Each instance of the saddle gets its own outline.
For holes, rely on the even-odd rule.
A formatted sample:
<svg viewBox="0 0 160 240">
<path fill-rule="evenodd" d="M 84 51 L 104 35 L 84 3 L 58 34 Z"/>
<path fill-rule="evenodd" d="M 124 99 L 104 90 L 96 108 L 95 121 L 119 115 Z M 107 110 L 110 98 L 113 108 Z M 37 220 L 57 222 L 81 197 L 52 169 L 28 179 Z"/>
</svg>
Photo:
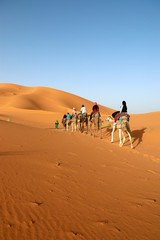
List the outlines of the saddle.
<svg viewBox="0 0 160 240">
<path fill-rule="evenodd" d="M 71 119 L 74 118 L 78 118 L 77 112 L 75 115 L 74 113 L 71 117 Z"/>
<path fill-rule="evenodd" d="M 100 117 L 100 113 L 99 112 L 95 112 L 94 114 L 93 112 L 92 119 L 94 116 L 95 118 L 98 113 L 98 117 Z"/>
<path fill-rule="evenodd" d="M 67 118 L 63 118 L 62 121 L 62 122 L 66 122 Z"/>
<path fill-rule="evenodd" d="M 117 115 L 117 120 L 120 120 L 120 122 L 125 121 L 129 121 L 130 117 L 130 115 L 126 113 L 120 113 L 122 114 L 117 114 L 118 116 Z"/>
<path fill-rule="evenodd" d="M 80 117 L 88 118 L 88 117 L 87 113 L 82 113 L 84 114 L 80 114 Z"/>
</svg>

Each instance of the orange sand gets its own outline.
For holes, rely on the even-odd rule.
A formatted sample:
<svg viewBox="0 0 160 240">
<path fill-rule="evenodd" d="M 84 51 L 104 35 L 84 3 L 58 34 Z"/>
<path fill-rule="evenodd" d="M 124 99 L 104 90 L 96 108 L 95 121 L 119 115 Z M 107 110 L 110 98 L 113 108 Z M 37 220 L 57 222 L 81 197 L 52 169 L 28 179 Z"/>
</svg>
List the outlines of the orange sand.
<svg viewBox="0 0 160 240">
<path fill-rule="evenodd" d="M 119 145 L 118 132 L 115 132 L 114 138 L 115 142 L 111 144 L 110 139 L 111 128 L 103 128 L 103 139 L 78 132 L 64 132 L 60 123 L 60 129 L 56 130 L 53 124 L 57 118 L 60 122 L 64 113 L 70 111 L 75 106 L 78 110 L 83 103 L 90 113 L 92 106 L 92 102 L 62 91 L 40 87 L 29 88 L 11 84 L 0 84 L 0 217 L 0 240 L 82 240 L 160 240 L 160 148 L 159 144 L 160 130 L 160 112 L 131 115 L 130 127 L 131 126 L 134 149 L 130 150 L 130 144 L 127 136 L 125 145 L 120 149 Z M 113 110 L 106 107 L 100 106 L 102 116 L 104 120 L 106 115 L 111 114 Z"/>
</svg>

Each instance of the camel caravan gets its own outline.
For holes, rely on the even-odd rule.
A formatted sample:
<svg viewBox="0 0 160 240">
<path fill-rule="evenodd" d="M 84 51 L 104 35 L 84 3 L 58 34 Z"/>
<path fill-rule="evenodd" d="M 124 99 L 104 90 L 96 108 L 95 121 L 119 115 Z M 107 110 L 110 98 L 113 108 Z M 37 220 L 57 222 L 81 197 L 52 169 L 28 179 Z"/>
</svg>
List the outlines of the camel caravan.
<svg viewBox="0 0 160 240">
<path fill-rule="evenodd" d="M 101 116 L 99 111 L 99 107 L 95 101 L 94 103 L 91 114 L 87 114 L 86 106 L 82 105 L 82 106 L 79 113 L 78 114 L 75 108 L 73 108 L 72 116 L 70 113 L 64 114 L 63 118 L 62 119 L 63 129 L 67 131 L 71 130 L 72 132 L 80 130 L 81 133 L 86 132 L 88 135 L 88 131 L 90 131 L 90 134 L 94 136 L 94 137 L 98 135 L 99 132 L 102 139 L 102 128 L 104 128 L 105 127 L 101 124 L 105 122 L 101 120 Z M 130 140 L 131 148 L 133 148 L 131 134 L 131 132 L 129 124 L 130 117 L 128 113 L 127 112 L 127 108 L 126 103 L 127 102 L 123 101 L 120 110 L 115 112 L 110 116 L 106 116 L 108 117 L 104 120 L 110 123 L 108 125 L 112 127 L 111 140 L 112 144 L 113 142 L 113 136 L 116 129 L 120 130 L 119 131 L 119 141 L 120 139 L 119 146 L 121 147 L 124 145 L 125 141 L 125 136 L 124 132 L 126 131 Z M 123 135 L 123 140 L 122 138 Z"/>
</svg>

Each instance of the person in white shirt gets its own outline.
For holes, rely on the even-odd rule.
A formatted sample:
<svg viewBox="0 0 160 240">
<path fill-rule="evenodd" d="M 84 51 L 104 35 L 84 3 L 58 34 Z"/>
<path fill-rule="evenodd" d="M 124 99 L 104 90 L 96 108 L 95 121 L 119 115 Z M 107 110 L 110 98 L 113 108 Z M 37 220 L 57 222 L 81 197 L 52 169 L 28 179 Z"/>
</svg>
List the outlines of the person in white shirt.
<svg viewBox="0 0 160 240">
<path fill-rule="evenodd" d="M 82 105 L 81 109 L 80 112 L 81 110 L 81 115 L 87 114 L 87 111 L 85 106 L 83 105 Z"/>
</svg>

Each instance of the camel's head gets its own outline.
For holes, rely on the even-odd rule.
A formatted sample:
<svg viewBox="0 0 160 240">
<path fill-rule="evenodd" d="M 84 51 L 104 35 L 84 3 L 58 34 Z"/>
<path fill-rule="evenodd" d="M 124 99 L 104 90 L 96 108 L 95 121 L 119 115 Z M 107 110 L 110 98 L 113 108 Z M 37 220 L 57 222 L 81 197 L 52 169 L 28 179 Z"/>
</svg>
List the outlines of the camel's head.
<svg viewBox="0 0 160 240">
<path fill-rule="evenodd" d="M 112 119 L 112 117 L 111 116 L 107 116 L 106 121 L 111 121 Z"/>
</svg>

